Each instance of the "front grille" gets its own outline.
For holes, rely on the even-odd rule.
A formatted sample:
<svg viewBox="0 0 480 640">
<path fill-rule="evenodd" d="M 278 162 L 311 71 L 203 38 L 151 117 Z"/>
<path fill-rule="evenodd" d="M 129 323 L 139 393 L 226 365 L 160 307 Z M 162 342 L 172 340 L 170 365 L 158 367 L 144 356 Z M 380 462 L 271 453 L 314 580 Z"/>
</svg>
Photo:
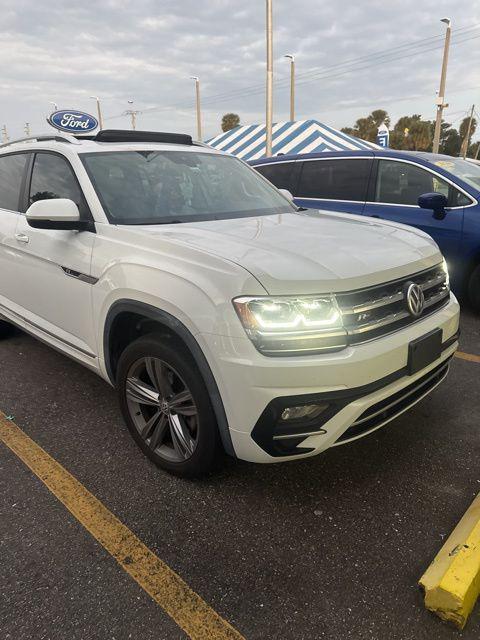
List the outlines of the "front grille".
<svg viewBox="0 0 480 640">
<path fill-rule="evenodd" d="M 427 394 L 444 379 L 448 372 L 449 365 L 449 361 L 443 363 L 417 380 L 396 393 L 377 403 L 369 407 L 342 435 L 336 442 L 339 443 L 359 436 L 388 422 L 407 409 Z"/>
<path fill-rule="evenodd" d="M 447 304 L 450 294 L 447 275 L 441 263 L 435 267 L 395 281 L 366 289 L 345 293 L 336 294 L 337 302 L 342 312 L 344 326 L 347 334 L 348 344 L 358 344 L 390 333 L 418 321 Z M 425 298 L 425 304 L 422 313 L 416 317 L 409 312 L 406 302 L 406 290 L 411 283 L 415 283 L 421 287 Z"/>
</svg>

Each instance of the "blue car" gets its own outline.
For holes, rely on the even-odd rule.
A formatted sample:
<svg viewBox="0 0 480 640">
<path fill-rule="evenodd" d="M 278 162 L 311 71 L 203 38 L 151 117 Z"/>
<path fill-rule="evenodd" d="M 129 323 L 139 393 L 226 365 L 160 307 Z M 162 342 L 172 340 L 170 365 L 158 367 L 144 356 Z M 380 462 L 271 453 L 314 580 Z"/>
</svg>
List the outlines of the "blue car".
<svg viewBox="0 0 480 640">
<path fill-rule="evenodd" d="M 333 152 L 297 155 L 286 155 L 252 161 L 251 165 L 275 185 L 291 192 L 298 206 L 343 212 L 394 221 L 417 227 L 432 235 L 448 262 L 453 290 L 461 296 L 467 296 L 474 309 L 480 312 L 480 165 L 454 157 L 423 152 L 404 152 L 389 150 Z"/>
</svg>

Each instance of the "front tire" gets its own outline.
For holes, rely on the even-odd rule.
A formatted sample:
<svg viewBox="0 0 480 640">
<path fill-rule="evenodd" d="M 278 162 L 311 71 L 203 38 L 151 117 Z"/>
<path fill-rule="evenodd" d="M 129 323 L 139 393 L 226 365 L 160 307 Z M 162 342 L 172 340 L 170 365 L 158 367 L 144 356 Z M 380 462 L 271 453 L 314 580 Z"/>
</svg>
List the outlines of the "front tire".
<svg viewBox="0 0 480 640">
<path fill-rule="evenodd" d="M 480 265 L 477 265 L 472 272 L 469 278 L 468 283 L 468 298 L 470 303 L 472 307 L 475 312 L 480 313 Z"/>
<path fill-rule="evenodd" d="M 219 450 L 219 437 L 216 419 L 204 381 L 193 359 L 187 351 L 181 347 L 165 343 L 165 338 L 152 334 L 137 339 L 124 350 L 119 360 L 117 374 L 117 390 L 123 417 L 132 436 L 147 457 L 164 470 L 182 477 L 200 476 L 212 470 Z"/>
</svg>

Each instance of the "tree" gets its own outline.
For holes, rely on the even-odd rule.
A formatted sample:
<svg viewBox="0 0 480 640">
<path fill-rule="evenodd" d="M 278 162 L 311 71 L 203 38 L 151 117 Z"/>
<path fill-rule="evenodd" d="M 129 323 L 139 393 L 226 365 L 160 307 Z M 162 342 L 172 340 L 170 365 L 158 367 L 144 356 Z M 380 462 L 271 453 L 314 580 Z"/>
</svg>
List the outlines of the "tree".
<svg viewBox="0 0 480 640">
<path fill-rule="evenodd" d="M 357 119 L 353 128 L 345 127 L 340 130 L 348 135 L 352 135 L 368 141 L 374 142 L 376 141 L 378 128 L 384 122 L 388 127 L 390 124 L 390 119 L 386 111 L 379 109 L 374 111 L 366 117 Z"/>
<path fill-rule="evenodd" d="M 238 114 L 232 113 L 227 113 L 222 116 L 221 127 L 223 132 L 229 131 L 240 125 L 240 118 Z"/>
<path fill-rule="evenodd" d="M 406 150 L 420 150 L 425 151 L 430 149 L 432 142 L 432 126 L 430 121 L 422 120 L 421 114 L 414 114 L 411 116 L 404 116 L 399 119 L 395 125 L 390 140 L 390 145 L 392 148 Z"/>
</svg>

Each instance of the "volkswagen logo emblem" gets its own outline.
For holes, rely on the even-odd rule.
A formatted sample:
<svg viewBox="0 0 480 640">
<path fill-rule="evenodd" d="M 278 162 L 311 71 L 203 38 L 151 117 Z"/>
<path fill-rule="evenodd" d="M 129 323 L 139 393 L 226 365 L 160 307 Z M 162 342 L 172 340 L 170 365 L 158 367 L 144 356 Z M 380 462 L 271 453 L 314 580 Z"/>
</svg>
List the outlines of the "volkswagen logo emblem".
<svg viewBox="0 0 480 640">
<path fill-rule="evenodd" d="M 423 291 L 420 286 L 415 283 L 409 283 L 406 289 L 406 302 L 408 310 L 412 316 L 419 317 L 422 313 L 424 309 L 425 301 L 424 295 Z"/>
</svg>

